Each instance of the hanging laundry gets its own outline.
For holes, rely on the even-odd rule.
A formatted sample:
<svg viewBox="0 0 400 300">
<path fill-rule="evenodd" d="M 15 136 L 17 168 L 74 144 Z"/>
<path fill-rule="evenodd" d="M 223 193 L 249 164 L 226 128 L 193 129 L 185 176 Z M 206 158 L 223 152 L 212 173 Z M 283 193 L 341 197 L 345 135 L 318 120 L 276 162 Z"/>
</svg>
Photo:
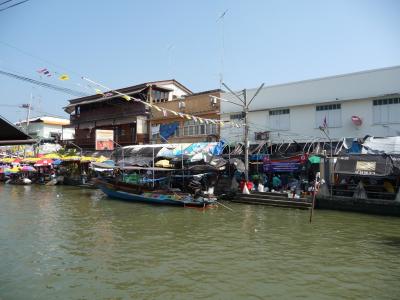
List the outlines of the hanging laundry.
<svg viewBox="0 0 400 300">
<path fill-rule="evenodd" d="M 167 117 L 167 112 L 164 108 L 162 111 L 163 112 L 163 116 L 166 117 Z"/>
<path fill-rule="evenodd" d="M 151 133 L 152 135 L 159 134 L 160 132 L 160 124 L 156 125 L 152 125 L 151 129 Z"/>
<path fill-rule="evenodd" d="M 160 136 L 164 139 L 166 140 L 175 133 L 176 130 L 179 126 L 179 122 L 172 122 L 174 123 L 166 124 L 161 124 L 160 127 Z"/>
</svg>

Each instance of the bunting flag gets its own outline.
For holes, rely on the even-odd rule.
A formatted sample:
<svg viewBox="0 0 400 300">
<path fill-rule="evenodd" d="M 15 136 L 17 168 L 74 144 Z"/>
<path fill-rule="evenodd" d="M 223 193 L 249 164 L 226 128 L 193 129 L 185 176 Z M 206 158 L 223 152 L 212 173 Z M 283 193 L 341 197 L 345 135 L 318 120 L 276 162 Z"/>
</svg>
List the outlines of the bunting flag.
<svg viewBox="0 0 400 300">
<path fill-rule="evenodd" d="M 69 76 L 66 74 L 61 74 L 63 75 L 59 76 L 59 80 L 66 81 L 64 80 L 69 80 Z"/>
<path fill-rule="evenodd" d="M 47 68 L 42 68 L 44 69 L 37 70 L 38 73 L 44 75 L 48 77 L 51 77 L 51 73 L 50 72 Z"/>
<path fill-rule="evenodd" d="M 110 91 L 105 94 L 99 89 L 95 89 L 96 93 L 105 96 L 109 96 L 118 95 L 128 101 L 133 100 L 141 103 L 149 107 L 153 107 L 157 110 L 163 113 L 163 117 L 167 117 L 167 112 L 169 112 L 176 116 L 178 116 L 182 118 L 186 118 L 190 120 L 194 120 L 195 122 L 199 122 L 202 124 L 207 123 L 205 124 L 210 124 L 210 123 L 219 125 L 224 127 L 224 121 L 217 119 L 205 119 L 188 114 L 186 114 L 169 109 L 159 107 L 151 104 L 147 102 L 127 95 L 95 82 L 85 77 L 81 77 L 82 79 L 87 81 L 100 87 L 106 89 Z M 39 74 L 44 74 L 46 75 L 51 73 L 47 69 L 38 70 Z M 230 126 L 239 128 L 244 125 L 235 124 L 233 122 Z M 63 74 L 66 76 L 68 75 Z M 90 87 L 92 86 L 87 85 Z"/>
</svg>

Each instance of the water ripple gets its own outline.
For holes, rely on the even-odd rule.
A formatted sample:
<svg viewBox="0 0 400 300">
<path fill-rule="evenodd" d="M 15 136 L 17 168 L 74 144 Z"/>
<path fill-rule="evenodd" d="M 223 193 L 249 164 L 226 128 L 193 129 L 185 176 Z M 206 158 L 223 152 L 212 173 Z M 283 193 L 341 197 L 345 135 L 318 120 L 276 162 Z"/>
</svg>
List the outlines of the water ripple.
<svg viewBox="0 0 400 300">
<path fill-rule="evenodd" d="M 283 298 L 347 299 L 362 298 L 397 299 L 400 294 L 399 282 L 400 278 L 400 219 L 329 211 L 316 211 L 313 224 L 308 224 L 308 211 L 230 204 L 234 212 L 221 208 L 204 211 L 130 203 L 108 199 L 98 191 L 86 190 L 68 187 L 12 186 L 0 185 L 0 285 L 0 299 L 151 299 L 250 299 Z"/>
</svg>

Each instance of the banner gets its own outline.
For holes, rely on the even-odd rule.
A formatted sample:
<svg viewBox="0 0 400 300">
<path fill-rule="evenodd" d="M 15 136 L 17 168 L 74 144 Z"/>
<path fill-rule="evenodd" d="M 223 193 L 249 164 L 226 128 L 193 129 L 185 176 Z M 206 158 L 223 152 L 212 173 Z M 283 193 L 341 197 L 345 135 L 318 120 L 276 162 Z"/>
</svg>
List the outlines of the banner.
<svg viewBox="0 0 400 300">
<path fill-rule="evenodd" d="M 114 142 L 113 144 L 114 136 L 114 131 L 112 130 L 101 130 L 97 129 L 96 132 L 95 145 L 95 149 L 98 150 L 114 150 Z"/>
<path fill-rule="evenodd" d="M 263 161 L 264 167 L 264 172 L 297 172 L 301 171 L 303 167 L 307 160 L 307 155 L 305 154 L 299 154 L 301 155 L 296 155 L 291 157 L 279 159 L 272 159 L 268 156 L 264 157 Z"/>
</svg>

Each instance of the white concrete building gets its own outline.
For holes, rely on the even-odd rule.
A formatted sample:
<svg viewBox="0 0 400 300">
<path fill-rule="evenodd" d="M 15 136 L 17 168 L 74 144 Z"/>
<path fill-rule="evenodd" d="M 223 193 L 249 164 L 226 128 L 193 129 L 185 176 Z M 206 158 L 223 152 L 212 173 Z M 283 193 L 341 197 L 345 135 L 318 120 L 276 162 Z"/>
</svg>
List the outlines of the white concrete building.
<svg viewBox="0 0 400 300">
<path fill-rule="evenodd" d="M 70 120 L 66 119 L 46 116 L 29 119 L 29 124 L 27 127 L 27 122 L 23 121 L 16 123 L 16 125 L 26 131 L 31 137 L 36 138 L 40 138 L 44 139 L 55 138 L 59 136 L 61 140 L 74 139 L 75 128 L 63 128 L 63 126 L 70 124 Z"/>
<path fill-rule="evenodd" d="M 385 68 L 365 71 L 264 87 L 250 105 L 249 120 L 250 131 L 249 140 L 256 141 L 257 133 L 268 132 L 272 142 L 308 142 L 313 139 L 327 142 L 328 138 L 319 127 L 323 126 L 329 137 L 335 142 L 345 137 L 352 138 L 361 138 L 367 135 L 382 137 L 400 135 L 400 66 Z M 230 141 L 239 141 L 243 139 L 243 127 L 235 127 L 243 123 L 240 107 L 227 102 L 221 102 L 221 119 L 230 123 L 221 129 L 221 138 Z M 230 93 L 225 93 L 221 97 L 237 102 L 239 101 Z M 248 101 L 252 98 L 257 89 L 249 89 L 246 94 Z"/>
</svg>

